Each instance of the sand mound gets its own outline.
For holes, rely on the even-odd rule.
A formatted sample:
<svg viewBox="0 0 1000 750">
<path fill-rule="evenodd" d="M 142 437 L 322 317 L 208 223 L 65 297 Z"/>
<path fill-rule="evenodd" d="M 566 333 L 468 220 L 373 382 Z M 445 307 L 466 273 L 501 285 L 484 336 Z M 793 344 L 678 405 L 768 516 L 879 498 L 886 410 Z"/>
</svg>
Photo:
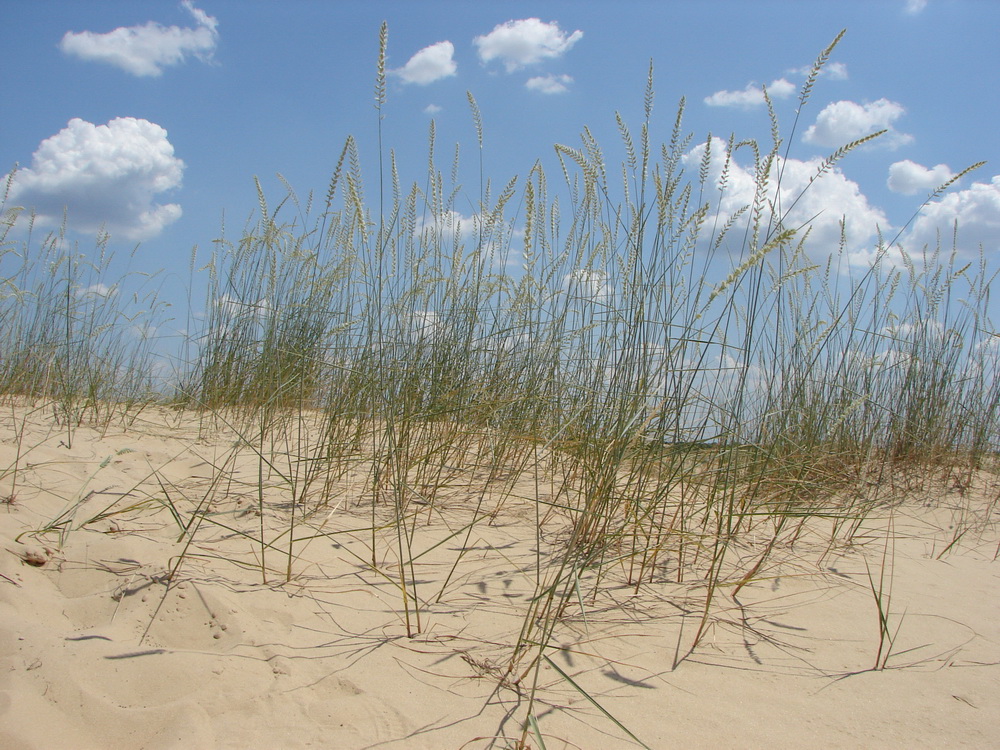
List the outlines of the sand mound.
<svg viewBox="0 0 1000 750">
<path fill-rule="evenodd" d="M 425 502 L 412 501 L 401 535 L 388 502 L 372 506 L 368 467 L 362 459 L 322 482 L 323 503 L 295 495 L 297 462 L 246 443 L 225 425 L 165 409 L 145 409 L 133 423 L 67 431 L 47 409 L 5 406 L 0 434 L 0 722 L 0 746 L 5 748 L 512 747 L 519 738 L 533 684 L 537 724 L 547 747 L 624 747 L 636 744 L 604 711 L 649 747 L 987 747 L 1000 745 L 1000 618 L 996 617 L 997 564 L 996 486 L 945 487 L 873 513 L 850 547 L 822 545 L 822 522 L 793 548 L 775 550 L 766 566 L 732 598 L 733 586 L 717 591 L 700 644 L 691 651 L 706 599 L 702 580 L 684 580 L 676 559 L 664 553 L 658 578 L 630 586 L 625 565 L 606 565 L 601 587 L 581 579 L 579 596 L 556 626 L 537 676 L 508 668 L 534 599 L 569 529 L 568 515 L 553 511 L 538 525 L 539 476 L 522 467 L 498 480 L 503 492 L 477 483 L 477 472 L 455 469 Z M 887 625 L 895 637 L 883 670 L 874 670 L 881 638 L 873 585 L 890 594 Z M 404 601 L 399 579 L 401 558 L 409 584 Z M 740 552 L 753 559 L 752 539 Z"/>
</svg>

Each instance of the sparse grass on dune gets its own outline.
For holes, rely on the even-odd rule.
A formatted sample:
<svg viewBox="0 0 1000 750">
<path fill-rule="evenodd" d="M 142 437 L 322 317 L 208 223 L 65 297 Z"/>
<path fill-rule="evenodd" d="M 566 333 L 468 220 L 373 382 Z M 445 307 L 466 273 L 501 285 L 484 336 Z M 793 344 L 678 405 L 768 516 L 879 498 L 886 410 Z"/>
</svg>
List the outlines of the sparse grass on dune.
<svg viewBox="0 0 1000 750">
<path fill-rule="evenodd" d="M 906 492 L 899 479 L 969 486 L 997 473 L 999 347 L 986 313 L 992 274 L 985 264 L 961 266 L 946 246 L 912 254 L 898 267 L 888 263 L 892 240 L 879 246 L 874 266 L 844 274 L 844 246 L 817 262 L 803 227 L 791 227 L 772 203 L 779 187 L 783 142 L 772 110 L 772 144 L 731 143 L 725 161 L 751 153 L 757 182 L 755 202 L 728 216 L 719 212 L 726 185 L 709 179 L 709 150 L 698 169 L 683 168 L 691 140 L 682 130 L 683 101 L 668 142 L 653 145 L 653 69 L 638 133 L 618 118 L 625 158 L 613 168 L 588 130 L 578 146 L 558 145 L 556 187 L 540 164 L 500 185 L 481 176 L 473 219 L 460 221 L 459 164 L 439 170 L 432 126 L 427 177 L 406 188 L 390 151 L 383 154 L 377 203 L 366 198 L 356 142 L 348 138 L 323 201 L 300 200 L 292 190 L 273 209 L 258 182 L 259 213 L 235 242 L 223 236 L 204 270 L 209 280 L 203 327 L 189 341 L 195 361 L 176 363 L 175 392 L 154 394 L 154 346 L 135 329 L 163 318 L 155 292 L 127 300 L 104 283 L 106 238 L 99 238 L 95 261 L 65 250 L 64 236 L 9 240 L 15 209 L 5 208 L 0 309 L 0 392 L 52 408 L 67 430 L 129 419 L 159 399 L 201 414 L 206 429 L 230 430 L 233 446 L 200 496 L 173 486 L 152 466 L 144 500 L 66 510 L 40 531 L 65 534 L 141 506 L 170 514 L 185 545 L 172 572 L 199 552 L 199 536 L 222 527 L 244 539 L 248 554 L 229 562 L 257 569 L 264 584 L 297 578 L 299 561 L 316 540 L 350 534 L 353 554 L 374 580 L 394 586 L 407 635 L 418 636 L 464 562 L 478 528 L 530 507 L 537 541 L 535 565 L 518 569 L 532 581 L 519 634 L 491 675 L 520 696 L 517 743 L 542 742 L 537 700 L 563 622 L 586 617 L 624 585 L 638 597 L 664 582 L 698 591 L 697 606 L 685 598 L 690 624 L 672 645 L 675 669 L 714 626 L 717 601 L 768 575 L 807 539 L 815 568 L 830 551 L 854 543 L 870 514 L 890 507 Z M 879 621 L 876 668 L 885 668 L 893 647 L 889 551 L 869 579 Z M 254 497 L 257 524 L 236 526 L 225 515 L 236 459 L 254 460 L 256 476 L 240 478 L 240 497 Z M 429 586 L 420 571 L 428 557 L 449 572 Z M 469 95 L 480 154 L 491 137 Z M 383 29 L 377 90 L 381 124 L 387 32 Z M 803 107 L 833 44 L 818 59 L 800 97 Z M 863 139 L 830 155 L 825 171 L 869 139 Z M 0 479 L 24 472 L 20 454 Z M 352 508 L 350 532 L 338 525 L 344 508 Z"/>
</svg>

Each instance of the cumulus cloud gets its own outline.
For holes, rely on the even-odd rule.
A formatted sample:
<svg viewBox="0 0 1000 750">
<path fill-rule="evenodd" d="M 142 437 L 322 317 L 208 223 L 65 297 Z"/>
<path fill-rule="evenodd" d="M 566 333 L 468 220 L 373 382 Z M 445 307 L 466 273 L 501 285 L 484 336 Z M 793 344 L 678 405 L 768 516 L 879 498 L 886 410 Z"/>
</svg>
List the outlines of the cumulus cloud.
<svg viewBox="0 0 1000 750">
<path fill-rule="evenodd" d="M 927 0 L 906 0 L 905 11 L 907 14 L 916 15 L 923 11 L 927 4 Z"/>
<path fill-rule="evenodd" d="M 748 109 L 765 104 L 764 92 L 761 87 L 751 82 L 742 91 L 733 91 L 721 90 L 705 98 L 704 103 L 710 106 L 735 107 Z M 773 80 L 767 87 L 767 91 L 772 100 L 789 98 L 796 90 L 794 85 L 784 78 Z"/>
<path fill-rule="evenodd" d="M 782 208 L 785 227 L 794 229 L 808 224 L 810 233 L 806 249 L 814 258 L 837 249 L 840 243 L 842 224 L 848 251 L 860 251 L 874 242 L 879 228 L 886 232 L 891 224 L 881 209 L 871 205 L 857 183 L 849 179 L 837 168 L 814 180 L 823 160 L 819 158 L 807 160 L 779 158 L 774 165 L 770 179 L 771 186 L 777 183 L 777 175 L 781 174 L 780 188 L 776 191 L 772 188 L 766 199 Z M 734 160 L 729 165 L 725 192 L 711 208 L 718 210 L 722 219 L 726 220 L 744 206 L 752 204 L 756 188 L 752 168 L 745 168 Z M 717 185 L 722 174 L 727 144 L 721 138 L 713 138 L 709 164 L 709 180 Z M 702 162 L 706 147 L 704 143 L 695 147 L 684 156 L 684 163 L 695 168 Z"/>
<path fill-rule="evenodd" d="M 71 119 L 66 128 L 42 142 L 33 155 L 31 166 L 19 170 L 15 175 L 10 200 L 33 210 L 42 224 L 59 224 L 65 209 L 71 226 L 82 231 L 95 231 L 103 226 L 108 232 L 133 240 L 149 239 L 181 216 L 181 207 L 173 203 L 162 205 L 154 202 L 155 195 L 180 187 L 184 163 L 177 157 L 164 129 L 148 120 L 124 117 L 97 126 L 78 118 Z"/>
<path fill-rule="evenodd" d="M 413 83 L 421 85 L 426 85 L 456 74 L 457 66 L 453 59 L 454 51 L 454 45 L 449 41 L 442 41 L 424 48 L 414 54 L 402 68 L 392 71 L 405 83 Z"/>
<path fill-rule="evenodd" d="M 155 22 L 148 22 L 142 26 L 120 27 L 106 33 L 82 32 L 66 32 L 59 45 L 64 53 L 86 60 L 110 64 L 136 76 L 160 76 L 165 67 L 181 64 L 189 55 L 204 60 L 210 60 L 218 42 L 217 20 L 194 6 L 190 0 L 185 0 L 182 4 L 195 20 L 196 27 L 163 26 Z"/>
<path fill-rule="evenodd" d="M 568 86 L 573 82 L 573 78 L 568 75 L 549 75 L 530 78 L 525 85 L 530 90 L 537 91 L 544 94 L 553 94 L 564 93 L 568 91 Z"/>
<path fill-rule="evenodd" d="M 909 160 L 904 160 L 892 164 L 889 169 L 889 175 L 887 185 L 891 191 L 907 195 L 911 195 L 921 192 L 929 192 L 935 189 L 952 178 L 954 174 L 946 164 L 939 164 L 932 168 L 928 168 Z"/>
<path fill-rule="evenodd" d="M 441 112 L 443 107 L 432 103 L 427 105 L 423 110 L 424 113 L 432 116 Z"/>
<path fill-rule="evenodd" d="M 568 35 L 561 30 L 557 22 L 545 23 L 535 17 L 498 24 L 489 34 L 475 37 L 474 42 L 482 63 L 488 63 L 496 58 L 502 61 L 508 73 L 547 59 L 559 58 L 575 45 L 583 36 L 583 31 L 577 30 Z"/>
<path fill-rule="evenodd" d="M 830 104 L 820 112 L 815 123 L 809 127 L 804 136 L 806 142 L 833 148 L 837 148 L 884 128 L 888 131 L 872 144 L 893 149 L 910 143 L 914 140 L 912 136 L 895 130 L 893 123 L 905 113 L 905 109 L 899 104 L 883 98 L 863 105 L 850 101 L 839 101 Z"/>
<path fill-rule="evenodd" d="M 977 258 L 981 247 L 988 256 L 995 258 L 1000 250 L 1000 175 L 996 175 L 987 183 L 973 183 L 969 188 L 949 193 L 924 207 L 908 232 L 901 238 L 900 243 L 905 250 L 914 255 L 920 254 L 925 246 L 933 250 L 940 239 L 942 250 L 950 252 L 954 230 L 957 224 L 957 248 L 960 256 L 966 259 Z"/>
</svg>

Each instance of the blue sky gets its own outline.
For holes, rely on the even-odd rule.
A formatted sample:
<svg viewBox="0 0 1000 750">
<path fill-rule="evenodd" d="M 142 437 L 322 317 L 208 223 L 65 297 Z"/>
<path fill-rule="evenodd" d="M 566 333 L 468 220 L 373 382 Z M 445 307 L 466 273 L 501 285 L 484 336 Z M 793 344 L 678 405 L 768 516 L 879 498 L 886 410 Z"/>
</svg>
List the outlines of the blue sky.
<svg viewBox="0 0 1000 750">
<path fill-rule="evenodd" d="M 537 159 L 558 175 L 553 143 L 577 144 L 584 125 L 592 129 L 613 164 L 620 155 L 615 111 L 639 129 L 649 60 L 655 68 L 654 144 L 668 140 L 679 97 L 685 96 L 694 159 L 707 136 L 768 139 L 769 126 L 759 86 L 768 85 L 787 138 L 806 68 L 841 29 L 848 29 L 815 89 L 792 140 L 788 174 L 807 179 L 817 161 L 844 143 L 881 128 L 890 130 L 878 143 L 851 154 L 811 194 L 809 209 L 822 212 L 816 236 L 834 236 L 841 216 L 848 215 L 852 260 L 861 265 L 874 245 L 876 225 L 892 236 L 936 185 L 976 161 L 990 162 L 925 209 L 901 238 L 914 252 L 959 221 L 961 252 L 971 258 L 981 245 L 993 266 L 1000 255 L 1000 47 L 1000 4 L 989 0 L 733 1 L 502 2 L 175 0 L 92 2 L 40 0 L 7 3 L 0 39 L 0 84 L 5 114 L 0 127 L 0 175 L 21 164 L 8 205 L 34 206 L 42 224 L 61 221 L 63 208 L 83 252 L 98 226 L 106 226 L 116 247 L 137 271 L 165 270 L 166 292 L 181 297 L 193 245 L 208 253 L 225 214 L 229 234 L 237 233 L 257 203 L 253 178 L 258 175 L 274 203 L 282 197 L 278 172 L 301 194 L 323 193 L 346 137 L 358 140 L 369 186 L 376 184 L 376 118 L 373 96 L 379 25 L 389 23 L 387 103 L 383 123 L 386 146 L 396 149 L 404 185 L 425 176 L 428 124 L 435 119 L 439 162 L 446 172 L 458 141 L 468 168 L 479 158 L 466 93 L 475 95 L 485 124 L 484 171 L 498 184 L 528 172 Z"/>
</svg>

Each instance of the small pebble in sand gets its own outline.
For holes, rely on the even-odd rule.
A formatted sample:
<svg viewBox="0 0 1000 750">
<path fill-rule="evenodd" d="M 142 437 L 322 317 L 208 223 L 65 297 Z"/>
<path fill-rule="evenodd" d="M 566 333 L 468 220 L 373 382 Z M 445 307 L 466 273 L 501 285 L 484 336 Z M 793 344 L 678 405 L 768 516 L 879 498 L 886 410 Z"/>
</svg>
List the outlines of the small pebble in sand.
<svg viewBox="0 0 1000 750">
<path fill-rule="evenodd" d="M 45 565 L 50 559 L 51 553 L 46 549 L 34 546 L 28 546 L 20 551 L 19 555 L 24 562 L 35 567 L 40 567 Z"/>
</svg>

